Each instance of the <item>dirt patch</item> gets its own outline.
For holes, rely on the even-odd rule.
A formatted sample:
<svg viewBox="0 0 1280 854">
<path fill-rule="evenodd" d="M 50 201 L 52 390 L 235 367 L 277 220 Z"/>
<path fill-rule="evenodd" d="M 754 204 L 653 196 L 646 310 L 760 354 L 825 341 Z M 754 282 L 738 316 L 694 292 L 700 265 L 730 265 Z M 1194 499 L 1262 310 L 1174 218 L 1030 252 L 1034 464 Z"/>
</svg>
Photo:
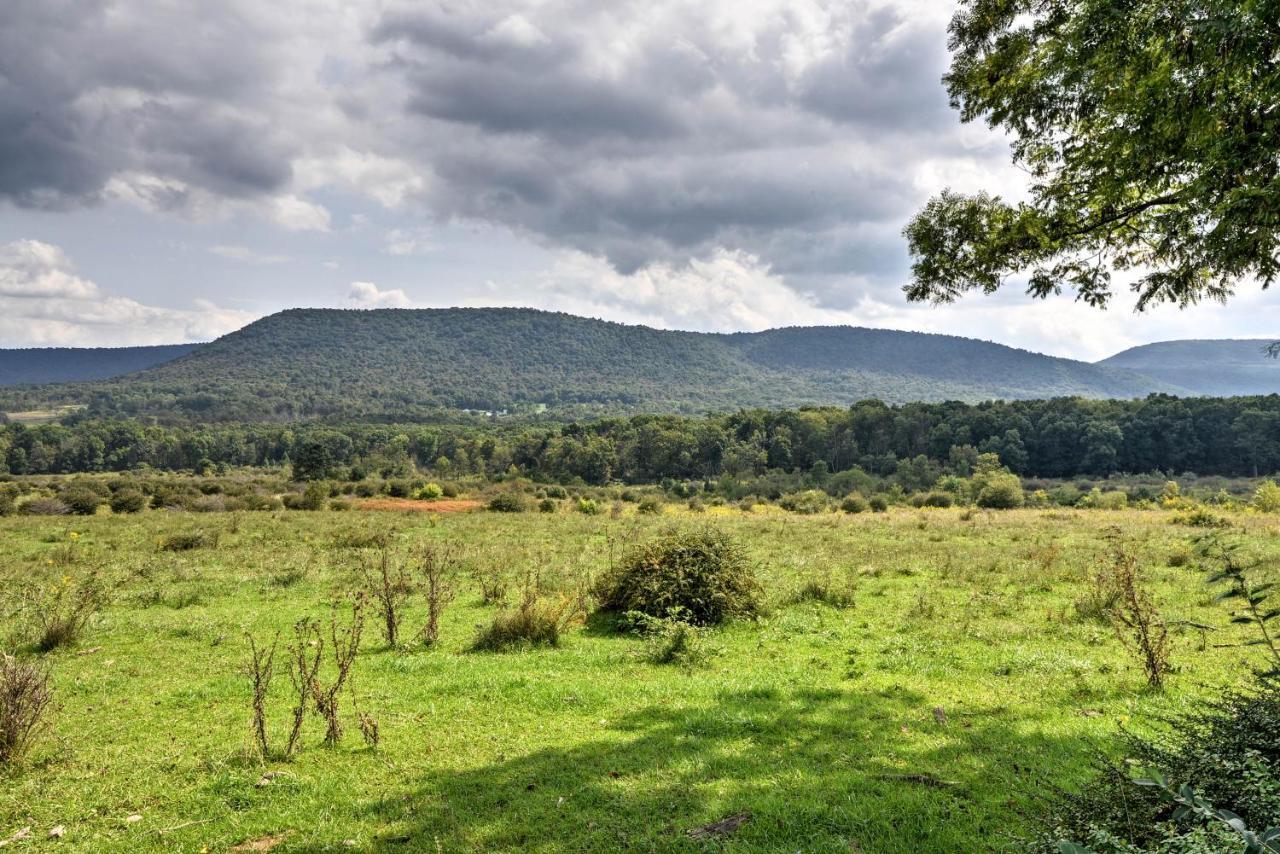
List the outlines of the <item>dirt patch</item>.
<svg viewBox="0 0 1280 854">
<path fill-rule="evenodd" d="M 285 841 L 294 831 L 287 830 L 280 833 L 268 835 L 257 839 L 243 842 L 229 849 L 229 852 L 268 852 Z"/>
<path fill-rule="evenodd" d="M 482 506 L 482 502 L 471 499 L 452 499 L 429 501 L 395 498 L 362 499 L 355 504 L 355 509 L 375 511 L 453 513 L 472 511 Z"/>
</svg>

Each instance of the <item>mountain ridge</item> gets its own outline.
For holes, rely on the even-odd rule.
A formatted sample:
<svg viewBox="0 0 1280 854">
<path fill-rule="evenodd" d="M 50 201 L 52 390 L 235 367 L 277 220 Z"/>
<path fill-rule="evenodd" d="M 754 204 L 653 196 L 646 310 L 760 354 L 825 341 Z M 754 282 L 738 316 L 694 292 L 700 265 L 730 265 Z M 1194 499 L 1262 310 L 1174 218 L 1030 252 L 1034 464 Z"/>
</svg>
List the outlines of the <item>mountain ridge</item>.
<svg viewBox="0 0 1280 854">
<path fill-rule="evenodd" d="M 71 404 L 87 406 L 90 415 L 143 416 L 165 421 L 287 421 L 303 419 L 422 420 L 447 409 L 545 411 L 566 417 L 653 411 L 695 413 L 761 406 L 771 408 L 850 403 L 872 397 L 892 402 L 1060 397 L 1140 397 L 1152 392 L 1182 393 L 1184 389 L 1128 370 L 1055 357 L 958 336 L 848 326 L 790 327 L 753 333 L 708 333 L 656 329 L 527 308 L 453 308 L 449 309 L 290 309 L 268 316 L 169 361 L 126 376 L 97 381 L 0 390 L 0 411 L 16 411 Z"/>
</svg>

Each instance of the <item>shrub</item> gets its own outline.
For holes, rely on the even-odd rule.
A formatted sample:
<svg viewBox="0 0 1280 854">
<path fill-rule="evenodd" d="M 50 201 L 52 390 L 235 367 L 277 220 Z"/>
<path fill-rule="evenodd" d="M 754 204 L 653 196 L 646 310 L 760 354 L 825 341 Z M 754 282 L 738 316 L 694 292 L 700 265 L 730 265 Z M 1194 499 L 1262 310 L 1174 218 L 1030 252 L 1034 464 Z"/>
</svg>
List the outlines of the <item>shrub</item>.
<svg viewBox="0 0 1280 854">
<path fill-rule="evenodd" d="M 948 508 L 954 505 L 954 495 L 948 492 L 942 491 L 934 491 L 924 495 L 923 506 L 937 508 Z"/>
<path fill-rule="evenodd" d="M 37 625 L 36 648 L 43 653 L 60 647 L 72 645 L 78 641 L 92 617 L 99 610 L 106 598 L 98 574 L 94 572 L 77 581 L 67 575 L 50 587 L 35 588 L 28 594 L 27 599 Z"/>
<path fill-rule="evenodd" d="M 219 538 L 217 532 L 207 531 L 199 531 L 195 532 L 187 532 L 165 535 L 157 539 L 157 550 L 175 552 L 186 551 L 204 548 L 216 548 Z"/>
<path fill-rule="evenodd" d="M 518 513 L 526 511 L 526 502 L 521 494 L 510 492 L 495 495 L 487 504 L 488 510 L 493 512 L 510 513 Z"/>
<path fill-rule="evenodd" d="M 0 768 L 12 767 L 23 760 L 38 737 L 48 724 L 47 716 L 52 708 L 52 688 L 48 670 L 35 663 L 20 660 L 4 653 L 0 658 Z"/>
<path fill-rule="evenodd" d="M 757 613 L 759 588 L 742 548 L 726 534 L 712 528 L 673 532 L 639 547 L 602 577 L 596 589 L 603 610 L 620 614 L 636 612 L 659 618 L 666 618 L 677 612 L 694 625 L 714 625 L 733 617 L 751 616 Z"/>
<path fill-rule="evenodd" d="M 68 508 L 70 512 L 76 515 L 94 515 L 103 502 L 102 498 L 96 491 L 80 486 L 73 486 L 61 491 L 59 498 Z"/>
<path fill-rule="evenodd" d="M 68 514 L 71 510 L 64 502 L 56 498 L 44 497 L 36 497 L 25 502 L 19 507 L 19 511 L 22 515 L 37 516 L 55 516 Z"/>
<path fill-rule="evenodd" d="M 788 598 L 791 604 L 799 604 L 813 602 L 820 603 L 835 608 L 841 609 L 853 607 L 855 601 L 853 588 L 847 585 L 837 585 L 827 576 L 809 579 Z"/>
<path fill-rule="evenodd" d="M 874 512 L 878 513 L 887 511 L 890 504 L 888 497 L 883 494 L 874 494 L 868 501 L 869 508 Z"/>
<path fill-rule="evenodd" d="M 1123 755 L 1129 761 L 1116 763 L 1098 755 L 1094 778 L 1077 794 L 1058 790 L 1051 794 L 1033 850 L 1058 853 L 1062 840 L 1094 845 L 1098 851 L 1213 851 L 1244 850 L 1238 839 L 1229 834 L 1199 847 L 1187 845 L 1196 835 L 1213 834 L 1221 828 L 1207 827 L 1196 815 L 1175 813 L 1157 788 L 1135 786 L 1130 774 L 1133 767 L 1165 777 L 1176 786 L 1189 785 L 1204 801 L 1237 814 L 1244 825 L 1258 830 L 1274 823 L 1280 814 L 1280 683 L 1269 681 L 1231 692 L 1188 713 L 1172 717 L 1154 738 L 1122 731 Z"/>
<path fill-rule="evenodd" d="M 13 515 L 17 509 L 14 497 L 8 493 L 0 493 L 0 517 Z"/>
<path fill-rule="evenodd" d="M 989 477 L 976 496 L 975 503 L 980 507 L 990 509 L 1012 509 L 1022 505 L 1024 498 L 1020 480 L 1015 474 L 997 474 Z"/>
<path fill-rule="evenodd" d="M 147 498 L 141 491 L 131 488 L 126 488 L 115 492 L 111 498 L 109 504 L 113 513 L 122 514 L 129 514 L 141 512 L 147 506 Z"/>
<path fill-rule="evenodd" d="M 677 609 L 672 616 L 659 618 L 636 612 L 624 616 L 634 632 L 642 637 L 645 643 L 642 658 L 650 663 L 659 665 L 672 664 L 691 666 L 701 663 L 707 656 L 703 638 L 703 630 L 691 624 Z"/>
<path fill-rule="evenodd" d="M 843 512 L 853 514 L 857 514 L 865 512 L 869 509 L 869 505 L 865 498 L 859 493 L 851 493 L 842 500 L 840 507 Z"/>
<path fill-rule="evenodd" d="M 443 488 L 438 484 L 434 482 L 429 482 L 417 490 L 413 495 L 417 500 L 432 501 L 442 498 L 444 494 Z"/>
<path fill-rule="evenodd" d="M 637 512 L 646 515 L 658 515 L 662 512 L 663 502 L 656 498 L 652 497 L 646 497 L 639 502 L 637 506 Z"/>
<path fill-rule="evenodd" d="M 586 515 L 598 515 L 601 511 L 600 507 L 596 501 L 585 497 L 579 499 L 576 506 L 577 511 Z"/>
<path fill-rule="evenodd" d="M 1200 528 L 1222 528 L 1229 527 L 1230 523 L 1227 519 L 1204 508 L 1198 507 L 1186 512 L 1177 514 L 1172 518 L 1171 523 Z"/>
<path fill-rule="evenodd" d="M 826 493 L 819 490 L 806 490 L 806 491 L 784 495 L 778 503 L 785 509 L 803 515 L 810 515 L 825 512 L 829 509 L 829 498 Z"/>
<path fill-rule="evenodd" d="M 1274 480 L 1266 480 L 1260 484 L 1255 491 L 1251 505 L 1258 511 L 1266 513 L 1273 513 L 1280 512 L 1280 485 L 1276 484 Z"/>
<path fill-rule="evenodd" d="M 537 504 L 539 512 L 544 513 L 556 513 L 559 504 L 554 499 L 547 497 L 549 498 L 544 498 Z"/>
<path fill-rule="evenodd" d="M 516 608 L 505 608 L 498 611 L 489 625 L 480 630 L 472 645 L 473 651 L 499 652 L 517 648 L 543 646 L 558 646 L 563 628 L 563 621 L 569 612 L 570 604 L 568 600 L 552 601 L 527 591 L 521 602 Z"/>
</svg>

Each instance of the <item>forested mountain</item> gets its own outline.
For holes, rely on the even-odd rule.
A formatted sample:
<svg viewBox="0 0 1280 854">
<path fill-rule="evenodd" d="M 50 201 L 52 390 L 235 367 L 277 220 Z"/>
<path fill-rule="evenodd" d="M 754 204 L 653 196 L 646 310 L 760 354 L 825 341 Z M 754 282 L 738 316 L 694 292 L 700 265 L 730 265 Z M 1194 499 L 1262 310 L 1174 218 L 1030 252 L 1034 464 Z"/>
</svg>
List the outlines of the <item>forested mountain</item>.
<svg viewBox="0 0 1280 854">
<path fill-rule="evenodd" d="M 991 343 L 943 335 L 846 327 L 791 328 L 758 333 L 716 334 L 658 330 L 529 309 L 351 310 L 296 310 L 274 314 L 165 364 L 118 380 L 0 392 L 0 411 L 84 402 L 95 415 L 153 415 L 169 421 L 284 421 L 304 418 L 418 420 L 444 409 L 537 410 L 569 415 L 647 411 L 685 412 L 848 403 L 872 397 L 890 402 L 1064 397 L 1127 398 L 1180 389 L 1125 370 L 1051 357 Z"/>
<path fill-rule="evenodd" d="M 136 372 L 170 361 L 184 355 L 200 345 L 196 344 L 109 348 L 46 348 L 0 349 L 0 386 L 73 382 L 99 380 Z"/>
<path fill-rule="evenodd" d="M 1267 357 L 1264 350 L 1274 339 L 1245 339 L 1241 340 L 1181 340 L 1156 343 L 1130 348 L 1096 364 L 1100 366 L 1138 371 L 1157 380 L 1186 389 L 1192 393 L 1217 396 L 1268 394 L 1280 392 L 1280 361 Z"/>
</svg>

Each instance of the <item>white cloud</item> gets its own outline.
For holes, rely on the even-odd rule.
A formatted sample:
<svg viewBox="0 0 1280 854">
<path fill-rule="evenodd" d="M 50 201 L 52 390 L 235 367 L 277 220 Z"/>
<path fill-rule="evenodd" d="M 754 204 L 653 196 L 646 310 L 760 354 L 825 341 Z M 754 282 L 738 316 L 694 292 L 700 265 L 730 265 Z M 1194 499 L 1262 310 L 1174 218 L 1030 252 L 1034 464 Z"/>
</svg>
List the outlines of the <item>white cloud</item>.
<svg viewBox="0 0 1280 854">
<path fill-rule="evenodd" d="M 403 228 L 390 230 L 384 237 L 385 250 L 389 255 L 398 256 L 426 255 L 436 249 L 430 229 L 420 228 Z"/>
<path fill-rule="evenodd" d="M 146 305 L 126 297 L 105 293 L 93 282 L 80 276 L 59 247 L 36 240 L 20 240 L 0 246 L 0 340 L 6 346 L 117 346 L 178 343 L 209 340 L 241 327 L 255 318 L 250 313 L 222 308 L 207 300 L 196 300 L 192 309 L 175 309 Z"/>
<path fill-rule="evenodd" d="M 208 248 L 211 253 L 229 259 L 251 264 L 265 265 L 282 263 L 289 260 L 288 256 L 275 254 L 260 253 L 247 247 L 236 245 L 215 245 Z"/>
<path fill-rule="evenodd" d="M 412 306 L 412 302 L 402 289 L 380 290 L 375 283 L 364 281 L 356 281 L 351 283 L 347 297 L 348 304 L 357 308 L 407 308 Z"/>
</svg>

